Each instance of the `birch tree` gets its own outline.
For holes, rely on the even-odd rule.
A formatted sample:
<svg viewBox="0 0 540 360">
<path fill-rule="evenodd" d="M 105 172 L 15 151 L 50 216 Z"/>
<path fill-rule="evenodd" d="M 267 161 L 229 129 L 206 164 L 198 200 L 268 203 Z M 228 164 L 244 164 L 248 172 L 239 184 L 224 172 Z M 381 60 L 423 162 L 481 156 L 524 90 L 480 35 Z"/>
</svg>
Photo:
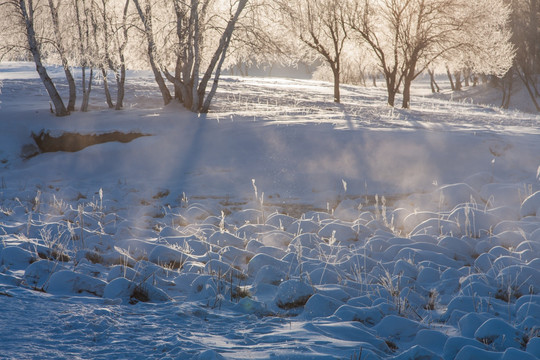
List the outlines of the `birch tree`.
<svg viewBox="0 0 540 360">
<path fill-rule="evenodd" d="M 87 0 L 75 0 L 73 3 L 75 9 L 76 27 L 78 36 L 77 40 L 82 79 L 81 80 L 82 93 L 83 97 L 80 109 L 83 112 L 88 111 L 90 93 L 91 93 L 94 74 L 94 63 L 95 47 L 93 48 L 91 41 L 93 33 L 91 33 L 91 10 L 88 6 Z M 90 71 L 87 78 L 87 68 Z"/>
<path fill-rule="evenodd" d="M 94 0 L 92 4 L 93 16 L 93 29 L 95 46 L 98 51 L 98 63 L 102 74 L 106 99 L 109 108 L 122 109 L 125 92 L 126 68 L 126 49 L 129 38 L 129 11 L 131 0 L 124 0 L 122 5 L 116 1 L 106 0 Z M 114 102 L 110 93 L 108 85 L 108 70 L 113 71 L 117 89 L 116 102 Z"/>
<path fill-rule="evenodd" d="M 42 38 L 39 37 L 36 30 L 36 24 L 43 19 L 38 19 L 36 12 L 36 8 L 33 0 L 2 0 L 0 3 L 0 9 L 3 9 L 15 22 L 10 25 L 17 27 L 17 31 L 25 35 L 25 48 L 31 55 L 40 78 L 50 98 L 54 111 L 57 116 L 67 116 L 69 113 L 54 83 L 48 74 L 47 70 L 43 63 L 42 49 L 43 43 Z"/>
<path fill-rule="evenodd" d="M 175 69 L 174 75 L 168 70 L 167 64 L 163 64 L 163 72 L 168 80 L 179 89 L 184 106 L 194 112 L 206 113 L 217 90 L 219 80 L 236 25 L 249 0 L 238 0 L 218 3 L 216 7 L 210 8 L 212 2 L 208 0 L 191 0 L 189 5 L 179 0 L 172 0 L 176 16 L 176 36 L 177 34 Z M 207 87 L 213 76 L 213 80 L 209 91 Z"/>
<path fill-rule="evenodd" d="M 147 57 L 156 82 L 159 88 L 165 105 L 169 104 L 172 98 L 169 90 L 161 73 L 160 68 L 156 59 L 156 52 L 157 52 L 155 36 L 156 36 L 153 23 L 153 4 L 148 0 L 132 0 L 142 23 L 142 28 L 141 30 L 147 42 Z"/>
<path fill-rule="evenodd" d="M 70 29 L 65 26 L 62 26 L 60 19 L 60 15 L 63 15 L 63 19 L 67 18 L 66 14 L 64 11 L 64 3 L 60 0 L 48 0 L 48 7 L 50 12 L 52 29 L 54 34 L 53 42 L 60 59 L 65 75 L 69 90 L 69 97 L 67 109 L 70 113 L 75 110 L 76 97 L 77 97 L 75 80 L 74 79 L 68 57 L 66 38 L 65 34 L 69 34 Z"/>
</svg>

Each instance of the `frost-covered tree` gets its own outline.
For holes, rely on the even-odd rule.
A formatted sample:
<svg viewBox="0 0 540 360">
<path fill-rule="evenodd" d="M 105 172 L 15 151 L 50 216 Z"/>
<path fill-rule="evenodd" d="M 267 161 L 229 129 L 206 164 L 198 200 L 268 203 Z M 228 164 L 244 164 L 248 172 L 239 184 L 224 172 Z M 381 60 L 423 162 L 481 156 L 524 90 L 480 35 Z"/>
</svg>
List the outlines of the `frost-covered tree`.
<svg viewBox="0 0 540 360">
<path fill-rule="evenodd" d="M 118 110 L 122 109 L 125 92 L 126 66 L 126 48 L 128 44 L 130 23 L 130 12 L 129 12 L 131 0 L 124 0 L 120 2 L 116 0 L 93 0 L 92 6 L 93 18 L 94 40 L 97 51 L 97 61 L 102 73 L 106 98 L 109 107 Z M 108 87 L 108 70 L 113 71 L 117 90 L 116 99 L 116 103 L 114 103 Z"/>
<path fill-rule="evenodd" d="M 449 51 L 436 61 L 446 66 L 452 90 L 461 90 L 462 81 L 467 87 L 470 77 L 484 76 L 488 75 L 500 78 L 504 76 L 511 67 L 515 52 L 511 39 L 512 34 L 508 22 L 510 11 L 509 6 L 493 6 L 490 0 L 481 0 L 470 5 L 470 10 L 478 13 L 487 6 L 492 6 L 492 10 L 482 14 L 481 20 L 473 23 L 472 32 L 468 27 L 464 27 L 461 36 L 462 45 Z"/>
<path fill-rule="evenodd" d="M 169 90 L 161 73 L 158 62 L 156 60 L 157 45 L 156 45 L 154 24 L 153 15 L 153 2 L 146 0 L 133 0 L 133 1 L 142 24 L 141 30 L 146 40 L 147 46 L 147 59 L 154 74 L 155 80 L 161 92 L 164 103 L 166 105 L 170 102 L 172 98 Z"/>
<path fill-rule="evenodd" d="M 80 111 L 87 112 L 89 104 L 89 99 L 92 88 L 94 73 L 94 66 L 96 63 L 97 44 L 92 40 L 95 35 L 94 29 L 92 26 L 92 17 L 93 15 L 90 0 L 77 0 L 73 1 L 76 23 L 77 41 L 82 78 L 81 82 L 82 88 L 82 93 L 83 97 Z M 87 69 L 89 69 L 89 73 L 87 78 Z"/>
<path fill-rule="evenodd" d="M 341 60 L 349 34 L 349 30 L 346 21 L 346 0 L 297 0 L 295 1 L 276 1 L 279 7 L 279 12 L 281 17 L 283 26 L 291 34 L 299 39 L 303 45 L 315 52 L 330 68 L 333 74 L 334 92 L 334 101 L 340 103 L 340 86 Z"/>
<path fill-rule="evenodd" d="M 169 0 L 158 3 L 152 3 L 146 0 L 133 0 L 142 24 L 142 28 L 147 44 L 147 57 L 163 96 L 164 103 L 168 103 L 172 98 L 164 79 L 169 80 L 175 87 L 175 95 L 183 104 L 187 108 L 195 112 L 208 112 L 211 102 L 216 91 L 223 66 L 237 24 L 249 0 L 192 0 L 188 1 L 174 0 Z M 211 80 L 212 85 L 208 88 Z"/>
<path fill-rule="evenodd" d="M 66 6 L 65 1 L 59 0 L 48 0 L 47 6 L 50 13 L 50 23 L 53 34 L 51 41 L 60 59 L 69 89 L 69 98 L 67 108 L 69 112 L 75 111 L 76 95 L 76 84 L 72 73 L 67 49 L 69 48 L 68 41 L 71 39 L 65 34 L 70 34 L 71 30 L 68 25 L 66 19 L 70 19 L 69 18 L 62 7 Z"/>
<path fill-rule="evenodd" d="M 340 68 L 339 79 L 341 84 L 350 84 L 354 85 L 367 86 L 369 81 L 376 87 L 376 78 L 379 72 L 378 66 L 374 59 L 366 48 L 358 48 L 364 44 L 357 42 L 349 41 L 346 45 L 344 50 L 340 58 Z M 314 79 L 333 82 L 334 76 L 331 68 L 325 63 L 317 68 L 313 75 Z"/>
<path fill-rule="evenodd" d="M 229 54 L 223 66 L 232 71 L 238 70 L 242 76 L 247 76 L 250 68 L 255 67 L 260 67 L 268 69 L 271 72 L 273 66 L 277 64 L 282 64 L 293 65 L 296 61 L 298 57 L 293 55 L 293 48 L 298 50 L 284 34 L 284 30 L 280 23 L 276 20 L 279 4 L 273 1 L 259 0 L 251 0 L 247 5 L 242 16 L 237 23 L 230 46 Z"/>
<path fill-rule="evenodd" d="M 480 0 L 473 2 L 465 0 L 355 0 L 349 19 L 351 28 L 367 43 L 376 57 L 386 81 L 389 105 L 394 106 L 395 97 L 401 86 L 403 87 L 403 108 L 410 108 L 410 88 L 413 81 L 432 64 L 451 52 L 466 51 L 475 51 L 486 46 L 481 42 L 495 34 L 503 34 L 496 39 L 504 40 L 508 37 L 505 33 L 507 16 L 502 0 Z M 508 49 L 508 42 L 503 41 L 495 44 L 490 41 L 491 51 L 499 47 Z M 485 16 L 483 9 L 488 8 L 499 16 Z M 513 57 L 511 52 L 501 50 L 507 58 Z M 503 60 L 501 68 L 505 68 Z"/>
<path fill-rule="evenodd" d="M 4 20 L 9 19 L 9 21 L 3 23 L 9 26 L 8 28 L 4 27 L 1 31 L 12 32 L 24 35 L 24 40 L 17 37 L 18 42 L 12 43 L 8 41 L 8 45 L 4 45 L 5 50 L 24 49 L 29 52 L 36 66 L 36 70 L 49 95 L 54 109 L 54 113 L 58 116 L 64 116 L 70 114 L 64 103 L 53 81 L 48 74 L 47 70 L 43 63 L 43 49 L 45 44 L 44 37 L 41 33 L 45 28 L 43 25 L 45 18 L 42 11 L 36 12 L 36 5 L 33 0 L 0 0 L 0 9 L 3 10 Z"/>
<path fill-rule="evenodd" d="M 210 8 L 209 1 L 192 0 L 188 21 L 187 36 L 181 41 L 179 36 L 179 45 L 183 47 L 180 58 L 181 71 L 179 71 L 180 77 L 171 78 L 168 73 L 167 78 L 182 90 L 184 106 L 195 112 L 207 113 L 216 91 L 221 73 L 236 26 L 249 0 L 236 0 L 217 2 Z M 208 92 L 207 87 L 213 76 L 212 86 Z M 207 15 L 209 22 L 205 23 Z"/>
</svg>

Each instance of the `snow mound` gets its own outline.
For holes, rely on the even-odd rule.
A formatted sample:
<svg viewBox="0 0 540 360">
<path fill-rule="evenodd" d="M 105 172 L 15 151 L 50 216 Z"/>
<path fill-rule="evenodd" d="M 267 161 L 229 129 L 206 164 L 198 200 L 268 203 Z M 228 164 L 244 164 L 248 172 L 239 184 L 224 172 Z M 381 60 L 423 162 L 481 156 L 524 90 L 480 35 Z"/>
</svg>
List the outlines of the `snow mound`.
<svg viewBox="0 0 540 360">
<path fill-rule="evenodd" d="M 534 216 L 539 216 L 540 214 L 540 191 L 535 192 L 537 193 L 532 194 L 525 199 L 521 205 L 520 209 L 520 213 L 521 217 Z"/>
<path fill-rule="evenodd" d="M 102 297 L 107 283 L 104 281 L 84 274 L 80 274 L 69 270 L 62 270 L 52 274 L 45 288 L 45 291 L 54 294 L 74 295 L 87 294 Z"/>
</svg>

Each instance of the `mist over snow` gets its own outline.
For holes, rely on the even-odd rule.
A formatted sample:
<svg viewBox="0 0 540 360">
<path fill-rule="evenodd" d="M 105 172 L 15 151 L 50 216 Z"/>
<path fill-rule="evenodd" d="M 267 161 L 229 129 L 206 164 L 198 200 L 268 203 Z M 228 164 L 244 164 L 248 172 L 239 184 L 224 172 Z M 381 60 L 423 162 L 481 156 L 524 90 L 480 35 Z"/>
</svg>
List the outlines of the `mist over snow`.
<svg viewBox="0 0 540 360">
<path fill-rule="evenodd" d="M 48 97 L 31 63 L 2 62 L 0 72 L 0 357 L 8 359 L 44 358 L 267 359 L 534 359 L 540 357 L 540 115 L 428 95 L 425 80 L 414 84 L 410 110 L 387 107 L 385 88 L 341 86 L 341 104 L 332 102 L 333 86 L 327 82 L 277 78 L 223 77 L 209 114 L 195 114 L 174 103 L 164 107 L 150 72 L 128 72 L 124 111 L 107 110 L 100 83 L 94 85 L 88 112 L 57 118 L 51 113 Z M 44 130 L 57 137 L 64 133 L 101 134 L 115 132 L 147 134 L 127 143 L 110 142 L 89 146 L 78 152 L 39 152 L 32 136 Z M 67 92 L 61 68 L 50 68 L 62 95 Z"/>
</svg>

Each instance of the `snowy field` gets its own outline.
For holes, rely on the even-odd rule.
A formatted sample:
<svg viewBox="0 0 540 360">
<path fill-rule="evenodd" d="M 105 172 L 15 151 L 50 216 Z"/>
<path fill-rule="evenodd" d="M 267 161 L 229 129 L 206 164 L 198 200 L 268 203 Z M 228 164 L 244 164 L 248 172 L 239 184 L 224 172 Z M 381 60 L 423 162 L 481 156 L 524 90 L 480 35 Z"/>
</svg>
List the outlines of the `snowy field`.
<svg viewBox="0 0 540 360">
<path fill-rule="evenodd" d="M 333 104 L 331 84 L 312 81 L 271 78 L 224 78 L 211 114 L 197 116 L 176 105 L 162 106 L 150 73 L 134 72 L 128 76 L 125 111 L 106 110 L 101 85 L 96 83 L 89 111 L 58 119 L 50 113 L 47 95 L 30 63 L 0 63 L 0 133 L 0 358 L 4 359 L 404 359 L 462 359 L 524 360 L 540 358 L 540 116 L 432 97 L 422 84 L 415 89 L 411 111 L 386 107 L 384 89 L 342 86 L 342 104 Z M 31 134 L 44 130 L 55 136 L 67 132 L 101 134 L 116 131 L 147 134 L 128 143 L 109 142 L 74 152 L 36 153 Z M 61 82 L 63 72 L 54 68 L 51 76 Z"/>
</svg>

